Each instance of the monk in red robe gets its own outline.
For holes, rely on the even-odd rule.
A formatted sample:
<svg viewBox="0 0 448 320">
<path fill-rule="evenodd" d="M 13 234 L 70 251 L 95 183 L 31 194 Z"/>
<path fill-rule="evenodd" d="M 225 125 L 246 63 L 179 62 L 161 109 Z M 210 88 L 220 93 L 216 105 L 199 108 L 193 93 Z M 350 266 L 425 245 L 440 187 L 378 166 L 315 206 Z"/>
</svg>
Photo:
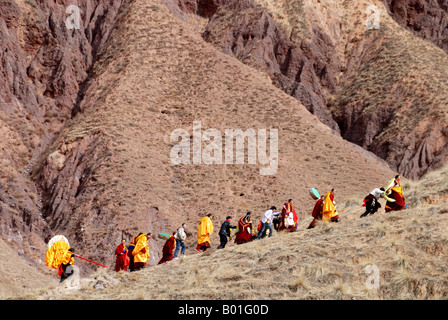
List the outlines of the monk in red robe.
<svg viewBox="0 0 448 320">
<path fill-rule="evenodd" d="M 120 270 L 126 271 L 130 261 L 128 254 L 127 255 L 126 241 L 123 239 L 121 244 L 118 245 L 115 251 L 116 259 L 115 267 L 115 271 L 117 272 L 122 271 Z"/>
<path fill-rule="evenodd" d="M 310 224 L 308 228 L 309 229 L 310 229 L 314 228 L 318 220 L 322 220 L 323 204 L 323 202 L 324 196 L 321 196 L 321 198 L 317 200 L 313 209 L 312 214 L 313 220 Z"/>
<path fill-rule="evenodd" d="M 247 214 L 239 219 L 238 224 L 238 232 L 236 232 L 235 237 L 235 243 L 237 244 L 241 244 L 249 242 L 252 240 L 252 227 L 251 212 L 247 212 Z"/>
<path fill-rule="evenodd" d="M 294 208 L 292 204 L 292 199 L 289 199 L 287 203 L 285 203 L 283 207 L 281 216 L 282 218 L 282 222 L 279 229 L 282 230 L 286 229 L 291 232 L 295 231 L 297 230 L 298 220 L 297 215 Z"/>
<path fill-rule="evenodd" d="M 396 175 L 391 181 L 390 180 L 386 189 L 385 196 L 387 201 L 385 207 L 386 212 L 394 211 L 398 211 L 406 209 L 405 196 L 404 198 L 403 190 L 402 186 L 400 182 L 400 176 Z"/>
<path fill-rule="evenodd" d="M 166 242 L 162 250 L 162 257 L 158 264 L 160 264 L 173 260 L 174 252 L 174 250 L 176 246 L 176 241 L 174 237 L 175 232 L 173 235 L 169 237 L 169 238 Z"/>
</svg>

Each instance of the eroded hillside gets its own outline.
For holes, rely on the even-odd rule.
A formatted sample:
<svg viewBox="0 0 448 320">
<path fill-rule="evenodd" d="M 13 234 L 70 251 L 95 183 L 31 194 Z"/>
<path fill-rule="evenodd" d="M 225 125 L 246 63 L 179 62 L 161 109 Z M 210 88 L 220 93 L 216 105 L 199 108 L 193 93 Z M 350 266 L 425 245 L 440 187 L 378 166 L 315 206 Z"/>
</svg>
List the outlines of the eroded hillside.
<svg viewBox="0 0 448 320">
<path fill-rule="evenodd" d="M 288 199 L 293 198 L 302 219 L 308 215 L 314 205 L 307 191 L 313 186 L 323 193 L 335 187 L 341 200 L 361 199 L 374 187 L 383 186 L 397 171 L 410 177 L 417 177 L 446 163 L 446 64 L 446 53 L 402 28 L 382 10 L 380 30 L 367 30 L 363 22 L 367 15 L 365 1 L 198 1 L 89 1 L 81 5 L 81 29 L 68 30 L 66 23 L 68 1 L 10 1 L 0 4 L 1 60 L 0 108 L 1 135 L 0 199 L 2 239 L 28 265 L 36 266 L 47 275 L 43 261 L 46 241 L 55 234 L 63 233 L 83 256 L 111 265 L 114 261 L 113 250 L 123 237 L 129 240 L 140 232 L 172 232 L 183 222 L 187 222 L 193 238 L 198 220 L 208 213 L 214 213 L 216 226 L 230 213 L 235 219 L 249 210 L 260 216 L 271 204 L 279 207 Z M 178 128 L 192 136 L 213 128 L 224 136 L 226 129 L 278 130 L 278 156 L 275 175 L 260 175 L 261 162 L 238 164 L 174 164 L 170 155 L 175 143 L 169 137 Z M 159 260 L 162 241 L 154 238 L 151 242 L 151 266 Z M 83 276 L 96 268 L 82 261 L 80 265 Z M 362 148 L 370 150 L 389 162 L 393 169 L 384 161 Z M 200 142 L 203 148 L 211 145 L 205 139 Z M 194 131 L 193 123 L 200 123 L 201 129 Z M 364 148 L 346 141 L 342 137 L 357 143 Z M 211 241 L 218 242 L 216 232 Z"/>
</svg>

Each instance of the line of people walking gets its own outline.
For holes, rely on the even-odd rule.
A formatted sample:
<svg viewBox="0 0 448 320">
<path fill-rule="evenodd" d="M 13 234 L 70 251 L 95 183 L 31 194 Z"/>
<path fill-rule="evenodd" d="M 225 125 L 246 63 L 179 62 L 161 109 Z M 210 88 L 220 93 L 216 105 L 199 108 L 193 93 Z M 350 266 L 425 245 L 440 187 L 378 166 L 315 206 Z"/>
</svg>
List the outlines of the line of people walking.
<svg viewBox="0 0 448 320">
<path fill-rule="evenodd" d="M 293 199 L 289 199 L 283 206 L 282 211 L 277 211 L 276 207 L 272 206 L 264 212 L 256 230 L 254 230 L 254 222 L 252 216 L 252 212 L 248 211 L 238 220 L 237 224 L 233 225 L 231 216 L 226 217 L 219 230 L 220 245 L 216 249 L 224 249 L 230 240 L 234 237 L 234 243 L 238 245 L 266 237 L 272 237 L 274 230 L 294 232 L 298 231 L 298 218 L 293 203 Z M 379 199 L 386 199 L 385 212 L 405 209 L 406 205 L 400 180 L 401 176 L 397 175 L 387 183 L 386 188 L 375 188 L 365 197 L 362 205 L 367 208 L 360 218 L 375 214 L 381 206 Z M 145 234 L 140 234 L 132 240 L 126 251 L 125 240 L 118 246 L 115 252 L 117 256 L 116 263 L 116 271 L 125 270 L 129 267 L 130 271 L 137 271 L 144 267 L 149 257 L 148 241 L 151 237 L 151 233 Z M 307 229 L 313 229 L 319 220 L 330 222 L 339 222 L 339 214 L 336 209 L 335 195 L 337 190 L 334 188 L 321 197 L 317 192 L 311 194 L 316 201 L 311 215 L 313 219 Z M 166 241 L 162 250 L 162 257 L 159 264 L 178 259 L 180 255 L 185 256 L 187 235 L 186 230 L 187 226 L 185 222 Z M 206 252 L 211 246 L 210 238 L 214 231 L 213 214 L 209 213 L 199 221 L 197 232 L 197 244 L 195 251 L 201 253 Z M 232 235 L 233 230 L 237 231 Z"/>
</svg>

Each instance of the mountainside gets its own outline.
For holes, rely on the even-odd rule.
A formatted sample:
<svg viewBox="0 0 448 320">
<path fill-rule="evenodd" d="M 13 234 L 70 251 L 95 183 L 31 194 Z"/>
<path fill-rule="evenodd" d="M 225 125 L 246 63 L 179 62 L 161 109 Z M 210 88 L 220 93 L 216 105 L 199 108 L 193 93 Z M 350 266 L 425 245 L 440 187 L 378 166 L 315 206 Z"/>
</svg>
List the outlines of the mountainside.
<svg viewBox="0 0 448 320">
<path fill-rule="evenodd" d="M 421 177 L 425 172 L 443 167 L 447 160 L 447 134 L 445 125 L 448 99 L 446 91 L 448 71 L 447 54 L 428 41 L 424 41 L 404 29 L 403 25 L 425 39 L 432 41 L 443 49 L 446 42 L 446 3 L 430 1 L 385 2 L 387 7 L 380 1 L 304 0 L 285 1 L 277 0 L 229 1 L 222 5 L 211 18 L 203 34 L 204 39 L 247 64 L 269 74 L 274 84 L 300 101 L 324 123 L 347 139 L 374 153 L 388 162 L 391 167 L 405 176 L 414 179 Z M 367 25 L 368 21 L 378 24 L 378 29 Z M 390 10 L 393 17 L 387 15 Z"/>
<path fill-rule="evenodd" d="M 367 183 L 383 184 L 393 173 L 385 164 L 360 148 L 347 143 L 310 115 L 299 102 L 273 86 L 266 76 L 221 53 L 203 41 L 199 35 L 169 14 L 168 9 L 160 4 L 136 1 L 126 5 L 118 19 L 105 53 L 97 62 L 76 116 L 67 123 L 60 136 L 46 152 L 38 180 L 45 196 L 44 215 L 52 220 L 52 229 L 74 239 L 82 250 L 98 260 L 109 261 L 115 245 L 123 237 L 129 239 L 140 232 L 170 232 L 183 222 L 188 222 L 193 228 L 204 214 L 212 212 L 220 222 L 228 213 L 237 218 L 248 210 L 260 213 L 273 204 L 280 206 L 290 198 L 295 198 L 299 207 L 308 208 L 313 205 L 307 190 L 314 185 L 322 191 L 341 186 L 340 196 L 350 195 Z M 192 135 L 194 121 L 200 122 L 202 127 L 199 133 L 212 128 L 218 130 L 224 140 L 225 129 L 267 129 L 278 129 L 278 170 L 272 175 L 261 176 L 259 169 L 266 166 L 257 161 L 252 166 L 245 157 L 244 164 L 174 165 L 170 157 L 171 149 L 177 141 L 170 141 L 170 134 L 177 129 L 183 129 Z M 354 176 L 361 176 L 371 167 L 377 168 L 371 176 L 353 180 Z M 158 262 L 160 251 L 153 247 L 151 262 Z M 267 143 L 268 155 L 274 152 Z M 209 145 L 203 140 L 202 147 Z"/>
<path fill-rule="evenodd" d="M 5 0 L 0 3 L 0 137 L 0 213 L 1 217 L 0 228 L 3 239 L 28 262 L 34 263 L 41 259 L 45 237 L 51 235 L 52 231 L 42 212 L 44 197 L 34 180 L 30 178 L 33 167 L 42 153 L 58 134 L 82 94 L 83 83 L 88 77 L 89 71 L 96 57 L 101 51 L 110 31 L 113 27 L 114 18 L 120 7 L 122 1 L 84 1 L 80 6 L 82 22 L 79 29 L 68 29 L 65 24 L 67 3 L 60 1 L 22 1 Z"/>
<path fill-rule="evenodd" d="M 47 241 L 56 234 L 64 234 L 80 255 L 113 266 L 115 248 L 124 237 L 128 242 L 140 232 L 171 233 L 185 221 L 193 246 L 198 220 L 212 212 L 216 229 L 228 214 L 236 220 L 250 210 L 258 220 L 272 204 L 279 208 L 292 197 L 304 230 L 314 203 L 307 190 L 315 186 L 322 194 L 335 187 L 337 203 L 359 202 L 375 187 L 384 186 L 397 172 L 410 178 L 419 178 L 428 172 L 445 166 L 448 154 L 446 121 L 448 68 L 444 37 L 445 23 L 439 10 L 446 11 L 444 1 L 437 1 L 438 7 L 426 5 L 419 17 L 424 17 L 430 8 L 440 14 L 440 25 L 425 19 L 426 30 L 436 30 L 437 38 L 417 32 L 416 25 L 399 21 L 415 21 L 409 2 L 405 14 L 394 3 L 373 1 L 381 10 L 380 28 L 369 30 L 366 25 L 368 1 L 334 0 L 309 1 L 251 0 L 91 0 L 80 3 L 80 28 L 69 28 L 67 20 L 73 13 L 67 9 L 71 2 L 8 0 L 0 4 L 0 111 L 0 153 L 0 246 L 18 261 L 27 276 L 18 276 L 6 259 L 0 259 L 0 270 L 15 276 L 7 277 L 0 292 L 1 296 L 16 295 L 55 277 L 43 263 Z M 320 232 L 334 229 L 339 236 L 362 224 L 347 212 L 340 212 L 342 226 L 323 226 Z M 160 260 L 162 240 L 155 238 L 150 241 L 151 266 Z M 79 265 L 83 278 L 96 270 L 96 266 L 80 260 Z M 38 270 L 37 284 L 29 287 L 31 269 Z M 307 232 L 282 236 L 304 239 L 312 234 Z M 430 215 L 416 203 L 412 212 Z M 179 145 L 186 150 L 179 165 Z M 254 141 L 243 136 L 252 132 L 258 135 Z M 244 154 L 241 165 L 235 159 L 242 150 Z M 415 297 L 439 297 L 444 288 L 431 296 L 419 295 Z M 216 231 L 211 242 L 216 245 L 219 238 Z M 243 147 L 234 146 L 242 135 Z M 237 139 L 227 140 L 230 130 Z M 235 157 L 227 158 L 230 149 Z"/>
</svg>

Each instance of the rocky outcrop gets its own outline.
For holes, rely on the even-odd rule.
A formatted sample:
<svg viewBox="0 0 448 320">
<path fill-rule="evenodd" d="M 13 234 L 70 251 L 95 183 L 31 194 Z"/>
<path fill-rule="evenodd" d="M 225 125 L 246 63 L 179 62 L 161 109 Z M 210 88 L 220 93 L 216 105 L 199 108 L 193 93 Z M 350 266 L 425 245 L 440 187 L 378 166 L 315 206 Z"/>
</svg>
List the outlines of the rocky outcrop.
<svg viewBox="0 0 448 320">
<path fill-rule="evenodd" d="M 443 89 L 448 82 L 448 56 L 433 44 L 415 37 L 408 31 L 388 21 L 386 16 L 382 16 L 382 28 L 377 31 L 372 30 L 357 39 L 349 57 L 347 72 L 344 77 L 345 83 L 329 105 L 334 118 L 341 128 L 341 134 L 344 138 L 357 144 L 386 160 L 394 170 L 410 179 L 418 179 L 428 172 L 442 167 L 447 162 L 448 144 L 448 136 L 445 128 L 447 92 Z"/>
<path fill-rule="evenodd" d="M 411 1 L 407 0 L 382 0 L 382 1 L 390 14 L 401 26 L 410 30 L 418 36 L 434 43 L 448 53 L 448 0 L 439 0 L 435 1 L 431 0 L 415 0 Z"/>
</svg>

